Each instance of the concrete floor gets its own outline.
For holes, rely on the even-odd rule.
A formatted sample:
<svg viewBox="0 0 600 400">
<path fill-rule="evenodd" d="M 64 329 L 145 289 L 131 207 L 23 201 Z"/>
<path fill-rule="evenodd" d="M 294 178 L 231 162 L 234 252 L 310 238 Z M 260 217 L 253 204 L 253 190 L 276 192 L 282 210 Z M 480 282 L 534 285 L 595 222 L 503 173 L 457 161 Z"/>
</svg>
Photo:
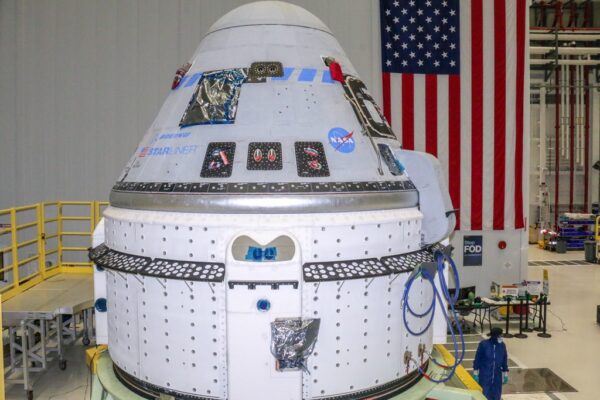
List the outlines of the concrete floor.
<svg viewBox="0 0 600 400">
<path fill-rule="evenodd" d="M 595 400 L 600 398 L 600 383 L 598 379 L 600 352 L 600 327 L 596 323 L 596 305 L 600 305 L 600 265 L 587 264 L 576 266 L 529 266 L 529 279 L 542 280 L 543 269 L 549 269 L 550 299 L 552 303 L 548 310 L 553 312 L 548 318 L 548 328 L 553 337 L 549 339 L 543 339 L 531 334 L 527 339 L 510 339 L 506 341 L 511 357 L 523 367 L 536 368 L 546 367 L 551 369 L 564 380 L 577 389 L 578 393 L 562 393 L 558 398 L 572 400 Z M 529 261 L 554 260 L 584 260 L 583 252 L 570 252 L 563 254 L 541 250 L 533 246 L 529 250 Z M 505 396 L 506 400 L 519 398 L 534 399 L 534 397 Z"/>
<path fill-rule="evenodd" d="M 34 374 L 34 400 L 85 400 L 90 398 L 91 380 L 90 372 L 85 363 L 84 347 L 79 340 L 76 344 L 65 347 L 65 355 L 68 362 L 66 370 L 61 371 L 58 366 L 58 361 L 51 362 L 48 370 L 42 373 Z M 6 400 L 21 400 L 26 399 L 26 395 L 23 389 L 23 385 L 7 385 L 6 396 Z"/>
<path fill-rule="evenodd" d="M 598 379 L 600 354 L 600 327 L 596 323 L 596 305 L 600 304 L 600 265 L 565 266 L 529 267 L 529 279 L 541 280 L 543 268 L 548 269 L 550 274 L 550 293 L 552 305 L 549 309 L 553 312 L 548 318 L 548 326 L 553 337 L 549 339 L 538 338 L 534 333 L 526 339 L 507 339 L 506 341 L 511 359 L 520 367 L 535 368 L 549 368 L 571 385 L 578 389 L 578 393 L 504 395 L 503 400 L 599 400 L 600 383 Z M 85 365 L 83 347 L 80 343 L 67 348 L 68 366 L 67 371 L 60 371 L 56 365 L 52 365 L 48 371 L 38 376 L 34 387 L 36 400 L 84 400 L 89 398 L 89 371 Z M 529 250 L 529 261 L 552 260 L 584 260 L 583 252 L 572 252 L 561 254 L 540 250 L 533 246 Z M 7 400 L 26 399 L 21 386 L 14 385 L 7 388 Z"/>
</svg>

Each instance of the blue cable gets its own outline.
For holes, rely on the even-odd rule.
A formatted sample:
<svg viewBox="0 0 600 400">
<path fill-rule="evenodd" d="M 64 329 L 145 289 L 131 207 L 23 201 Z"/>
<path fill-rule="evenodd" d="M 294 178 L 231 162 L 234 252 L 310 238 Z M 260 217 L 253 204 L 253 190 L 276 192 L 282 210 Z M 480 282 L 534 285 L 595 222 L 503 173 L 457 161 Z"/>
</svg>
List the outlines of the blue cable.
<svg viewBox="0 0 600 400">
<path fill-rule="evenodd" d="M 450 294 L 445 279 L 440 279 L 442 288 L 450 306 L 454 320 L 459 321 L 458 315 L 455 309 L 455 305 L 459 299 L 460 287 L 460 280 L 457 267 L 454 261 L 450 256 L 446 256 L 440 253 L 442 257 L 438 257 L 438 271 L 443 274 L 444 261 L 447 260 L 451 266 L 454 280 L 456 285 L 454 296 L 450 299 Z M 461 339 L 462 352 L 459 359 L 458 354 L 458 348 L 455 344 L 454 351 L 455 349 L 455 359 L 458 360 L 458 364 L 463 361 L 465 345 L 464 341 L 464 337 L 460 323 L 457 323 L 457 329 Z M 451 325 L 447 318 L 446 319 L 450 325 L 450 329 L 454 338 L 454 331 Z"/>
<path fill-rule="evenodd" d="M 425 274 L 430 275 L 424 270 L 410 278 L 406 284 L 403 299 L 403 320 L 405 327 L 410 334 L 414 336 L 420 336 L 427 332 L 433 321 L 435 315 L 436 295 L 432 296 L 432 301 L 427 310 L 423 313 L 417 313 L 409 306 L 408 296 L 413 283 L 420 275 L 430 283 L 434 292 L 436 291 L 435 285 L 432 280 L 425 276 Z M 410 327 L 407 320 L 407 312 L 418 318 L 423 318 L 430 313 L 430 317 L 425 328 L 417 332 L 413 331 Z"/>
<path fill-rule="evenodd" d="M 405 286 L 403 297 L 403 320 L 405 327 L 410 334 L 414 336 L 418 336 L 422 335 L 429 330 L 434 319 L 436 305 L 438 301 L 443 304 L 445 299 L 448 303 L 453 317 L 455 321 L 459 320 L 454 305 L 458 301 L 460 289 L 460 282 L 457 268 L 451 257 L 446 255 L 439 251 L 435 252 L 434 257 L 437 262 L 437 271 L 440 283 L 441 291 L 441 295 L 435 284 L 434 278 L 427 270 L 422 269 L 417 273 L 411 276 Z M 434 383 L 444 383 L 451 379 L 454 374 L 456 369 L 464 359 L 465 347 L 464 336 L 460 324 L 457 324 L 457 333 L 453 328 L 446 309 L 442 307 L 442 313 L 451 334 L 453 345 L 455 362 L 449 366 L 439 364 L 435 359 L 429 358 L 437 365 L 450 370 L 449 376 L 439 380 L 428 376 L 416 362 L 418 371 Z M 408 301 L 410 291 L 415 280 L 420 277 L 429 282 L 432 288 L 432 299 L 431 303 L 425 312 L 419 313 L 412 309 Z M 407 320 L 407 313 L 418 318 L 423 318 L 429 315 L 429 319 L 424 329 L 413 331 L 410 327 Z M 444 277 L 445 261 L 450 264 L 456 287 L 455 294 L 451 296 Z M 459 356 L 459 348 L 456 333 L 460 337 L 461 345 L 461 351 Z"/>
</svg>

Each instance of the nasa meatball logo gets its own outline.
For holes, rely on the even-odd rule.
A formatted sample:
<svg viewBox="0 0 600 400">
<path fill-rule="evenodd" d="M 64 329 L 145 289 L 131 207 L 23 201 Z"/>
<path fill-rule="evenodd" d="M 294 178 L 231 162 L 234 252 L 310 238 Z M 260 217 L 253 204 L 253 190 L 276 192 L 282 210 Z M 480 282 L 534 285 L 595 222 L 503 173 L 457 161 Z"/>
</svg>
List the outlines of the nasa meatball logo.
<svg viewBox="0 0 600 400">
<path fill-rule="evenodd" d="M 353 132 L 349 132 L 343 128 L 337 127 L 333 128 L 329 131 L 328 138 L 329 144 L 333 147 L 335 151 L 342 153 L 352 153 L 355 148 L 355 141 L 353 137 Z"/>
</svg>

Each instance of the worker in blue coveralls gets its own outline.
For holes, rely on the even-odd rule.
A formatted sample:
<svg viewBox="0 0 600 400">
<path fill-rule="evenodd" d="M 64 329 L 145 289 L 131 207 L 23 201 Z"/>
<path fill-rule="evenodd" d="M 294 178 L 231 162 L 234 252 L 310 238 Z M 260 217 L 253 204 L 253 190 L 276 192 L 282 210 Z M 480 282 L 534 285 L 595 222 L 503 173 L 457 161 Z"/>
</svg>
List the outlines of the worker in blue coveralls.
<svg viewBox="0 0 600 400">
<path fill-rule="evenodd" d="M 502 329 L 496 327 L 491 329 L 491 335 L 490 339 L 484 340 L 479 343 L 473 366 L 475 379 L 481 386 L 484 394 L 488 400 L 501 400 L 502 392 L 502 386 L 508 382 L 507 348 L 502 338 Z"/>
</svg>

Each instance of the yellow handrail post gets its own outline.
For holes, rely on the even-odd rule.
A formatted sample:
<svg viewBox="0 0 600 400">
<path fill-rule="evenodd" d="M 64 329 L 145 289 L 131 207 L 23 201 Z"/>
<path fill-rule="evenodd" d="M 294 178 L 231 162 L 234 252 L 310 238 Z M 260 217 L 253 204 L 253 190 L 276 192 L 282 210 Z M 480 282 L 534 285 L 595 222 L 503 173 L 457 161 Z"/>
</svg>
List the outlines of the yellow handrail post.
<svg viewBox="0 0 600 400">
<path fill-rule="evenodd" d="M 99 201 L 95 201 L 94 204 L 94 229 L 96 229 L 96 227 L 98 224 L 98 223 L 102 217 L 102 213 L 100 210 L 100 203 Z"/>
<path fill-rule="evenodd" d="M 19 287 L 20 283 L 19 274 L 18 252 L 17 231 L 17 224 L 16 211 L 15 207 L 10 209 L 11 239 L 11 253 L 13 281 L 13 287 Z"/>
<path fill-rule="evenodd" d="M 63 223 L 62 216 L 63 218 L 62 211 L 62 202 L 59 201 L 57 204 L 57 246 L 58 251 L 57 254 L 57 259 L 58 267 L 62 268 L 63 261 L 62 258 L 63 254 L 62 243 L 62 239 Z"/>
<path fill-rule="evenodd" d="M 91 201 L 93 202 L 90 202 L 90 238 L 89 247 L 91 247 L 93 234 L 95 227 L 95 202 Z"/>
<path fill-rule="evenodd" d="M 4 372 L 4 363 L 0 361 L 0 400 L 5 400 L 5 393 Z M 0 360 L 4 360 L 3 347 L 4 349 L 2 335 L 0 335 Z M 2 300 L 0 295 L 0 315 L 2 315 Z M 0 317 L 0 332 L 2 332 L 3 331 L 2 320 Z"/>
<path fill-rule="evenodd" d="M 44 280 L 46 276 L 45 241 L 45 222 L 44 224 L 45 216 L 44 203 L 37 203 L 37 219 L 38 241 L 38 251 L 39 259 L 38 257 L 39 269 L 42 277 Z"/>
<path fill-rule="evenodd" d="M 95 221 L 94 228 L 95 228 L 102 218 L 102 210 L 101 210 L 103 206 L 107 206 L 108 204 L 108 202 L 100 201 L 95 201 Z"/>
<path fill-rule="evenodd" d="M 97 223 L 96 221 L 97 217 L 97 207 L 98 209 L 97 201 L 93 201 L 91 205 L 92 205 L 92 215 L 91 219 L 92 223 L 91 231 L 92 233 L 91 237 L 93 237 L 93 232 Z"/>
</svg>

